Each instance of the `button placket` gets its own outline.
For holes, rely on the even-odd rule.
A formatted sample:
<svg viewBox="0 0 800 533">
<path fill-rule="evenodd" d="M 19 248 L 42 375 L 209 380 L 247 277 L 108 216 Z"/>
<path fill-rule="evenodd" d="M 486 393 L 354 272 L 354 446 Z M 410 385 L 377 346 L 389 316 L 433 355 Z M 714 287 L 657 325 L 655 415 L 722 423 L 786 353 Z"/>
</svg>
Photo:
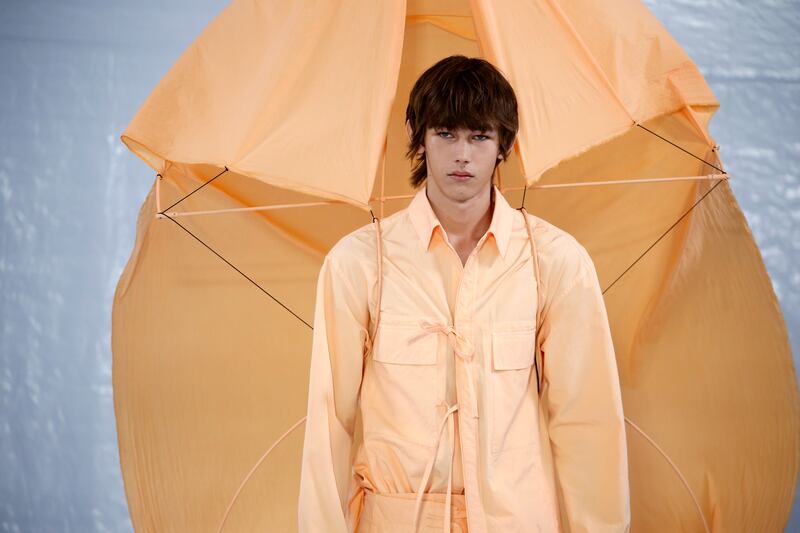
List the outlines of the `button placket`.
<svg viewBox="0 0 800 533">
<path fill-rule="evenodd" d="M 480 432 L 478 419 L 481 415 L 478 402 L 477 385 L 475 381 L 473 362 L 477 354 L 473 345 L 473 354 L 469 361 L 464 361 L 456 367 L 458 399 L 460 406 L 460 443 L 462 454 L 462 461 L 469 530 L 478 533 L 484 533 L 485 518 L 482 512 L 478 475 L 479 465 Z M 459 327 L 469 324 L 466 328 L 470 335 L 474 335 L 474 307 L 477 282 L 477 262 L 476 257 L 485 239 L 485 234 L 465 263 L 457 294 L 454 321 Z"/>
<path fill-rule="evenodd" d="M 446 239 L 447 244 L 453 252 L 460 268 L 461 277 L 456 293 L 453 314 L 453 323 L 449 324 L 426 321 L 420 321 L 420 326 L 424 333 L 442 333 L 453 337 L 454 384 L 457 396 L 455 405 L 448 405 L 446 398 L 442 401 L 442 407 L 445 412 L 441 420 L 440 432 L 436 440 L 437 446 L 445 423 L 454 424 L 453 416 L 456 411 L 460 412 L 459 421 L 459 443 L 453 442 L 454 437 L 451 430 L 450 436 L 453 446 L 460 445 L 464 481 L 467 504 L 467 519 L 470 529 L 474 529 L 477 533 L 485 533 L 485 521 L 480 502 L 478 472 L 479 429 L 477 420 L 479 416 L 477 386 L 474 377 L 473 361 L 476 354 L 476 348 L 471 339 L 474 333 L 474 308 L 477 272 L 474 259 L 484 240 L 485 235 L 462 266 L 459 256 Z M 421 494 L 425 487 L 436 457 L 435 450 L 417 493 L 417 504 L 415 512 L 415 526 L 419 509 Z M 451 490 L 451 480 L 448 480 L 448 494 Z M 449 520 L 449 511 L 445 518 L 445 525 Z M 450 476 L 452 476 L 452 460 L 451 456 Z"/>
<path fill-rule="evenodd" d="M 457 300 L 455 323 L 471 337 L 474 333 L 474 308 L 477 272 L 477 255 L 485 236 L 475 248 L 466 263 L 458 293 Z M 473 346 L 473 353 L 468 362 L 464 365 L 469 381 L 470 404 L 473 418 L 479 416 L 477 388 L 474 375 L 475 346 Z"/>
</svg>

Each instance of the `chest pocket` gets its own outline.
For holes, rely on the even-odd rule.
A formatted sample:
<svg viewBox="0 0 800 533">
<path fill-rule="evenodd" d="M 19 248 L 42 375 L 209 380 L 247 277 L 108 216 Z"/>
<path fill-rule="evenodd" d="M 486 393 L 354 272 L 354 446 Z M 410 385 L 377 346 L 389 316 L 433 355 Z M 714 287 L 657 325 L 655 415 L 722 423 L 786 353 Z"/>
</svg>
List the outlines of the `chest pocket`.
<svg viewBox="0 0 800 533">
<path fill-rule="evenodd" d="M 515 448 L 530 446 L 535 443 L 538 437 L 538 409 L 535 377 L 532 370 L 535 354 L 535 325 L 528 322 L 497 324 L 491 334 L 491 359 L 490 384 L 491 418 L 489 422 L 491 451 L 496 454 Z"/>
<path fill-rule="evenodd" d="M 438 363 L 441 349 L 440 342 L 441 335 L 423 330 L 415 319 L 413 323 L 386 323 L 382 320 L 376 333 L 371 365 L 365 371 L 361 402 L 365 437 L 369 433 L 432 447 L 435 441 L 438 407 L 442 402 L 442 370 Z"/>
</svg>

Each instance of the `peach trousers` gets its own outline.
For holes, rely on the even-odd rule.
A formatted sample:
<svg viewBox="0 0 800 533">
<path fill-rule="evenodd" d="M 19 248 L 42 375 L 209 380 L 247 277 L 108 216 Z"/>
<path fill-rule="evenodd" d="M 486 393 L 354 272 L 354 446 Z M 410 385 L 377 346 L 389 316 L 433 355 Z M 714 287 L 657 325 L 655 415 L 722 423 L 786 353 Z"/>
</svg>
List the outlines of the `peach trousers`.
<svg viewBox="0 0 800 533">
<path fill-rule="evenodd" d="M 383 494 L 366 491 L 364 495 L 363 507 L 356 533 L 407 533 L 412 530 L 416 493 L 401 493 Z M 427 493 L 423 495 L 418 533 L 443 533 L 442 524 L 445 513 L 445 493 Z M 451 505 L 451 533 L 468 533 L 465 495 L 461 494 L 453 494 Z"/>
</svg>

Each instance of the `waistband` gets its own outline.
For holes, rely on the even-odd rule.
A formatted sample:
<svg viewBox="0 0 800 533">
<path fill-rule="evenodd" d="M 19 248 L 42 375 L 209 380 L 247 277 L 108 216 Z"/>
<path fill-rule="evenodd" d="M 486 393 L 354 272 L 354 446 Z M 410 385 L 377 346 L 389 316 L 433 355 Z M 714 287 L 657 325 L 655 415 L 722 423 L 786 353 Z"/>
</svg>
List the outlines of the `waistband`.
<svg viewBox="0 0 800 533">
<path fill-rule="evenodd" d="M 409 533 L 413 527 L 417 493 L 376 493 L 369 491 L 365 491 L 364 498 L 364 505 L 359 522 L 358 533 Z M 422 499 L 419 523 L 419 533 L 443 532 L 443 520 L 446 515 L 446 493 L 424 493 Z M 451 527 L 450 532 L 455 533 L 468 533 L 467 520 L 466 499 L 464 494 L 452 494 L 450 507 Z"/>
</svg>

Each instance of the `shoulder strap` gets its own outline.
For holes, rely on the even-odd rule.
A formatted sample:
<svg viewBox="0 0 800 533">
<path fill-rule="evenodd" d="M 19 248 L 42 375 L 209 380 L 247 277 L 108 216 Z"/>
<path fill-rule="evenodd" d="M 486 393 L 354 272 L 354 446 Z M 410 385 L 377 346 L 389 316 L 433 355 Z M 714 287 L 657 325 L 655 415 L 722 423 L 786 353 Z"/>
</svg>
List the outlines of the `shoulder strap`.
<svg viewBox="0 0 800 533">
<path fill-rule="evenodd" d="M 383 261 L 382 244 L 380 224 L 380 219 L 373 216 L 372 222 L 375 229 L 376 239 L 377 280 L 376 293 L 376 301 L 374 325 L 366 340 L 366 347 L 364 359 L 368 358 L 372 353 L 375 336 L 378 329 L 380 318 L 382 287 L 382 265 Z"/>
<path fill-rule="evenodd" d="M 522 212 L 524 222 L 528 236 L 530 247 L 536 287 L 537 300 L 536 307 L 535 355 L 534 360 L 534 367 L 536 372 L 537 384 L 537 392 L 540 396 L 543 382 L 543 369 L 544 361 L 543 354 L 541 350 L 541 327 L 542 315 L 541 311 L 543 299 L 541 287 L 540 268 L 535 243 L 529 221 L 527 212 L 523 206 L 518 209 Z M 541 367 L 542 372 L 538 371 Z"/>
</svg>

